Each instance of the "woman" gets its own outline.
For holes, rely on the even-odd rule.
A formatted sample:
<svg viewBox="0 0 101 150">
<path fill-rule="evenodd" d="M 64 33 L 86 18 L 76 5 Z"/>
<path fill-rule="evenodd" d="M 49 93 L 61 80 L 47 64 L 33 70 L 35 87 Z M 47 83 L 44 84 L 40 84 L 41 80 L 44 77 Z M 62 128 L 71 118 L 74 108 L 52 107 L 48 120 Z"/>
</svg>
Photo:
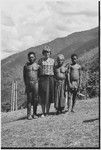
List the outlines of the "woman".
<svg viewBox="0 0 101 150">
<path fill-rule="evenodd" d="M 39 92 L 40 100 L 42 108 L 42 113 L 43 111 L 42 117 L 44 117 L 44 116 L 49 114 L 50 105 L 54 100 L 54 59 L 50 58 L 51 52 L 49 48 L 50 47 L 45 47 L 42 52 L 43 56 L 44 57 L 40 59 L 38 63 L 40 67 L 39 68 Z"/>
<path fill-rule="evenodd" d="M 62 113 L 62 112 L 65 107 L 65 105 L 66 101 L 65 103 L 66 96 L 65 98 L 66 94 L 66 77 L 67 69 L 65 63 L 64 64 L 65 59 L 63 54 L 59 54 L 57 58 L 57 65 L 56 65 L 54 70 L 55 74 L 55 103 L 54 105 L 57 111 L 56 115 L 57 114 Z"/>
</svg>

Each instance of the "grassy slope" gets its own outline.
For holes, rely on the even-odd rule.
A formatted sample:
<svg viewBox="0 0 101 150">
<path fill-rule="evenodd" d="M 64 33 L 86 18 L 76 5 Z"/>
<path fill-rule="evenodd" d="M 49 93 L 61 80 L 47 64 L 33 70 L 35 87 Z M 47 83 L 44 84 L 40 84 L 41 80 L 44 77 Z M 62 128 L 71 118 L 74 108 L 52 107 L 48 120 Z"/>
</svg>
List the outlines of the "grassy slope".
<svg viewBox="0 0 101 150">
<path fill-rule="evenodd" d="M 96 99 L 91 99 L 87 100 L 77 101 L 75 109 L 75 113 L 73 114 L 67 112 L 67 113 L 56 116 L 57 115 L 51 115 L 47 117 L 43 118 L 39 118 L 35 120 L 34 119 L 30 121 L 26 119 L 26 109 L 17 111 L 16 112 L 2 113 L 1 119 L 2 123 L 1 141 L 1 145 L 4 147 L 52 147 L 94 147 L 98 148 L 99 138 L 98 140 L 99 134 L 98 113 L 98 98 L 94 98 Z M 55 111 L 52 103 L 50 112 L 54 114 L 56 112 Z M 38 108 L 38 113 L 42 113 L 39 105 Z"/>
</svg>

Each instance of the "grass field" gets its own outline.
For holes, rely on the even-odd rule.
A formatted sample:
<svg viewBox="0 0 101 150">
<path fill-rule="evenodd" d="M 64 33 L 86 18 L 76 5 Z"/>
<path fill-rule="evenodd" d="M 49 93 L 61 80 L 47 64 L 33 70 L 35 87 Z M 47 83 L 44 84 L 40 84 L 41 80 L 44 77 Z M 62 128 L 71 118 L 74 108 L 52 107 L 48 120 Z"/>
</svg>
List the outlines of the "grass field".
<svg viewBox="0 0 101 150">
<path fill-rule="evenodd" d="M 45 147 L 45 148 L 49 147 L 53 148 L 58 147 L 63 147 L 61 148 L 68 147 L 68 148 L 75 147 L 99 147 L 99 123 L 98 98 L 93 98 L 95 99 L 82 100 L 78 100 L 75 107 L 75 113 L 69 113 L 67 112 L 59 115 L 55 115 L 55 110 L 52 103 L 50 113 L 51 114 L 47 117 L 43 118 L 39 117 L 38 119 L 28 120 L 26 118 L 26 109 L 21 110 L 13 112 L 3 113 L 1 115 L 1 146 L 6 148 L 7 147 L 40 147 Z M 38 106 L 38 113 L 41 114 L 41 108 L 42 107 Z"/>
</svg>

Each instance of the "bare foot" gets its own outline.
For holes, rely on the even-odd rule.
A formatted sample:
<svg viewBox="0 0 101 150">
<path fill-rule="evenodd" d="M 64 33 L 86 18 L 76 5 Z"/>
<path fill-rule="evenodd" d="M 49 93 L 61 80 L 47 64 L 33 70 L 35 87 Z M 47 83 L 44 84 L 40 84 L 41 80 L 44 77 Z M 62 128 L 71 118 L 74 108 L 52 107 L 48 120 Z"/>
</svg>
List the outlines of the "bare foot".
<svg viewBox="0 0 101 150">
<path fill-rule="evenodd" d="M 39 117 L 35 115 L 32 116 L 33 119 L 37 119 Z"/>
<path fill-rule="evenodd" d="M 27 117 L 28 120 L 32 120 L 32 116 L 31 115 Z"/>
</svg>

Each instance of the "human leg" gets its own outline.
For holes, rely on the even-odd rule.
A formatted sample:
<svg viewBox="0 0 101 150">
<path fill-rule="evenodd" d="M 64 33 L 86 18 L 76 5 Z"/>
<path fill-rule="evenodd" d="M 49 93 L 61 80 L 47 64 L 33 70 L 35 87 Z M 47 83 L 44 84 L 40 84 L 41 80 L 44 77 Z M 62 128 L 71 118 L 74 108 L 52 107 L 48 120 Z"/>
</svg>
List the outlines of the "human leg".
<svg viewBox="0 0 101 150">
<path fill-rule="evenodd" d="M 33 89 L 33 118 L 35 118 L 37 110 L 38 100 L 38 82 L 36 82 Z"/>
<path fill-rule="evenodd" d="M 32 94 L 31 92 L 27 92 L 27 117 L 29 120 L 32 119 L 31 114 L 31 106 Z"/>
<path fill-rule="evenodd" d="M 46 105 L 45 103 L 46 111 L 46 115 L 50 114 L 49 113 L 50 105 L 50 100 L 49 102 L 50 98 L 50 84 L 49 86 L 50 82 L 49 80 L 50 80 L 48 76 L 47 83 L 46 96 Z"/>
<path fill-rule="evenodd" d="M 58 114 L 58 108 L 59 98 L 59 94 L 58 83 L 59 82 L 55 81 L 55 86 L 54 99 L 54 106 L 57 112 L 56 114 Z"/>
<path fill-rule="evenodd" d="M 70 91 L 68 91 L 68 96 L 67 105 L 68 111 L 70 111 L 71 105 L 71 96 L 72 96 Z"/>
<path fill-rule="evenodd" d="M 49 76 L 47 79 L 47 84 L 46 97 L 46 113 L 48 116 L 49 112 L 51 103 L 55 102 L 54 101 L 55 96 L 54 93 L 55 89 L 54 88 L 54 77 L 53 76 Z"/>
<path fill-rule="evenodd" d="M 50 103 L 47 103 L 46 106 L 46 115 L 49 115 L 50 105 Z"/>
<path fill-rule="evenodd" d="M 40 103 L 42 110 L 42 117 L 45 116 L 45 110 L 46 96 L 46 87 L 47 89 L 46 84 L 46 79 L 43 75 L 41 78 L 40 76 L 39 83 L 39 90 L 38 91 L 40 99 Z"/>
<path fill-rule="evenodd" d="M 64 110 L 66 101 L 65 90 L 65 81 L 62 81 L 60 85 L 60 93 L 59 100 L 60 98 L 59 102 L 60 104 L 59 103 L 60 111 L 61 112 Z"/>
<path fill-rule="evenodd" d="M 42 117 L 46 116 L 45 115 L 45 104 L 41 104 L 42 110 Z"/>
<path fill-rule="evenodd" d="M 67 91 L 66 95 L 67 101 L 67 111 L 71 110 L 70 109 L 71 99 L 72 93 L 71 95 L 71 90 L 69 85 L 67 85 Z"/>
<path fill-rule="evenodd" d="M 71 111 L 74 112 L 74 109 L 73 111 L 76 101 L 77 91 L 76 89 L 73 93 L 72 102 L 72 106 Z"/>
</svg>

